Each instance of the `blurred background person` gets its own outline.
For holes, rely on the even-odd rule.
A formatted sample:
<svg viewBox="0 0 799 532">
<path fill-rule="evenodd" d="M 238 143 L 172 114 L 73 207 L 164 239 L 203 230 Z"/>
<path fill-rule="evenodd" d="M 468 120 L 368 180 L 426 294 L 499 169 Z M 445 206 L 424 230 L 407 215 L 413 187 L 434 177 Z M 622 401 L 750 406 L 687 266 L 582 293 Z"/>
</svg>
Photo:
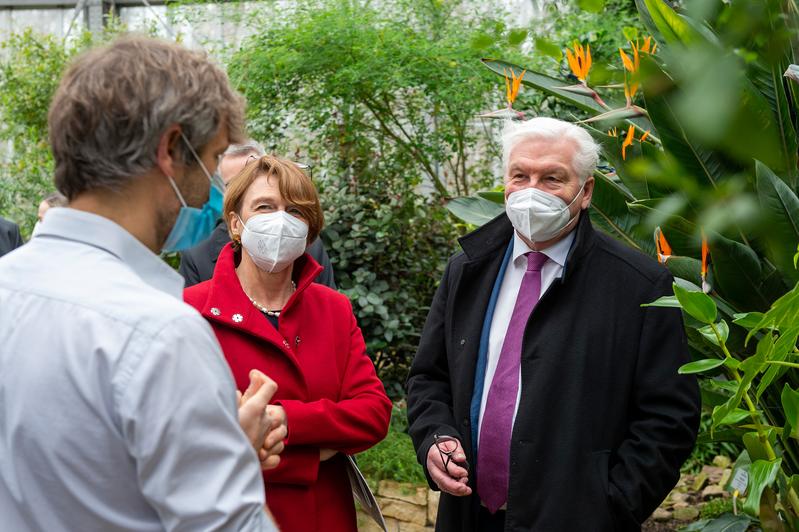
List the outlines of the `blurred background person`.
<svg viewBox="0 0 799 532">
<path fill-rule="evenodd" d="M 186 281 L 186 287 L 191 286 L 210 279 L 213 275 L 218 256 L 224 245 L 231 241 L 224 219 L 220 217 L 211 236 L 194 247 L 182 252 L 179 271 Z M 262 145 L 251 139 L 241 144 L 232 144 L 226 151 L 219 164 L 218 171 L 222 181 L 227 185 L 244 167 L 248 160 L 264 156 L 265 152 Z M 316 237 L 305 251 L 323 268 L 314 281 L 336 289 L 332 265 L 320 237 Z"/>
<path fill-rule="evenodd" d="M 0 257 L 15 249 L 22 246 L 23 242 L 20 231 L 19 226 L 15 223 L 9 220 L 0 217 Z"/>
<path fill-rule="evenodd" d="M 40 203 L 38 207 L 37 218 L 40 223 L 43 219 L 45 214 L 51 207 L 62 207 L 67 206 L 68 202 L 65 196 L 58 192 L 54 192 L 47 195 Z"/>
<path fill-rule="evenodd" d="M 387 433 L 392 406 L 377 376 L 347 296 L 313 281 L 322 269 L 305 251 L 308 243 L 316 239 L 324 223 L 317 191 L 309 177 L 292 161 L 266 155 L 250 162 L 227 186 L 224 205 L 225 218 L 232 242 L 223 247 L 212 279 L 186 289 L 184 298 L 210 321 L 240 389 L 244 386 L 250 367 L 265 370 L 280 386 L 269 409 L 272 416 L 287 420 L 288 438 L 278 468 L 263 473 L 268 505 L 282 531 L 356 531 L 356 519 L 345 454 L 359 453 L 381 441 Z"/>
<path fill-rule="evenodd" d="M 40 203 L 38 207 L 37 216 L 38 220 L 35 224 L 30 237 L 36 236 L 37 233 L 44 216 L 49 209 L 53 207 L 63 207 L 67 206 L 68 202 L 65 196 L 58 192 L 54 192 L 47 195 Z"/>
<path fill-rule="evenodd" d="M 231 88 L 226 74 L 203 53 L 152 38 L 129 36 L 79 55 L 66 71 L 53 98 L 48 117 L 49 140 L 55 163 L 54 185 L 69 199 L 69 207 L 54 209 L 46 214 L 36 239 L 0 260 L 0 451 L 0 512 L 3 530 L 25 531 L 80 530 L 151 531 L 276 530 L 267 514 L 258 451 L 265 466 L 275 465 L 263 448 L 279 452 L 286 428 L 273 426 L 265 409 L 277 386 L 260 372 L 248 370 L 242 398 L 237 401 L 236 388 L 211 327 L 182 300 L 183 279 L 157 255 L 163 250 L 194 244 L 205 224 L 217 160 L 231 142 L 243 138 L 244 102 Z"/>
</svg>

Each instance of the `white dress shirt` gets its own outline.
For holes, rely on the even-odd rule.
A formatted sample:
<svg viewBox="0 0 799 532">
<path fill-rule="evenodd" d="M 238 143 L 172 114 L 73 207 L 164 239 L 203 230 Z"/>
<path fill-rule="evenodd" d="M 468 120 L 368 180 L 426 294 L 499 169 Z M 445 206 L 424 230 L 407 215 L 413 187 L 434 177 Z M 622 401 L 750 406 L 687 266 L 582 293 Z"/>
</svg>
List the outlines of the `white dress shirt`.
<svg viewBox="0 0 799 532">
<path fill-rule="evenodd" d="M 519 237 L 518 233 L 514 231 L 513 247 L 511 259 L 507 266 L 498 296 L 490 328 L 486 370 L 484 380 L 484 385 L 480 408 L 478 430 L 478 444 L 489 390 L 496 370 L 507 330 L 515 305 L 519 289 L 521 285 L 528 262 L 524 254 L 533 250 Z M 568 253 L 574 238 L 575 232 L 571 231 L 564 239 L 541 251 L 548 257 L 541 270 L 541 297 L 545 293 L 555 279 L 561 277 Z M 514 411 L 513 423 L 515 421 L 522 389 L 521 372 L 519 372 L 519 384 Z"/>
<path fill-rule="evenodd" d="M 0 259 L 0 529 L 12 531 L 156 531 L 277 530 L 264 511 L 264 489 L 258 459 L 239 425 L 234 382 L 212 330 L 205 320 L 182 300 L 183 279 L 123 228 L 103 217 L 67 208 L 51 209 L 32 241 Z"/>
</svg>

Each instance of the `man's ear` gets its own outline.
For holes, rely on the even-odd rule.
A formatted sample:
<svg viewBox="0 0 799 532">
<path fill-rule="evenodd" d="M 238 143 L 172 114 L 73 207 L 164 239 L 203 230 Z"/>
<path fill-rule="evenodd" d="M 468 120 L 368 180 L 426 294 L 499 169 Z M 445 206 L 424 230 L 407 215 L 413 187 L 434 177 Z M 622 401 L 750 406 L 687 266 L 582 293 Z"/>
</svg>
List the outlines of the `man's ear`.
<svg viewBox="0 0 799 532">
<path fill-rule="evenodd" d="M 589 176 L 586 180 L 583 186 L 584 188 L 584 194 L 580 206 L 582 211 L 590 207 L 594 187 L 595 181 L 593 176 Z"/>
<path fill-rule="evenodd" d="M 175 124 L 168 128 L 162 135 L 157 146 L 157 150 L 156 167 L 165 175 L 174 178 L 177 168 L 184 165 L 180 156 L 179 144 L 181 141 L 181 130 L 179 125 Z"/>
</svg>

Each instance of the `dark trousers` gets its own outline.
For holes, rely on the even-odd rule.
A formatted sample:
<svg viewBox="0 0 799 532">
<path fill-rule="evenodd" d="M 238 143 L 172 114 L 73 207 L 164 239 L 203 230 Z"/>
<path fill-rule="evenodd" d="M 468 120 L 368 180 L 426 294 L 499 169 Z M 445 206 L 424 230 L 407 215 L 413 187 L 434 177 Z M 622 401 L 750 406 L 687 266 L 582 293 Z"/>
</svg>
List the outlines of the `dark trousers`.
<svg viewBox="0 0 799 532">
<path fill-rule="evenodd" d="M 484 506 L 480 505 L 478 516 L 478 532 L 504 532 L 506 510 L 498 510 L 495 514 L 491 514 Z"/>
</svg>

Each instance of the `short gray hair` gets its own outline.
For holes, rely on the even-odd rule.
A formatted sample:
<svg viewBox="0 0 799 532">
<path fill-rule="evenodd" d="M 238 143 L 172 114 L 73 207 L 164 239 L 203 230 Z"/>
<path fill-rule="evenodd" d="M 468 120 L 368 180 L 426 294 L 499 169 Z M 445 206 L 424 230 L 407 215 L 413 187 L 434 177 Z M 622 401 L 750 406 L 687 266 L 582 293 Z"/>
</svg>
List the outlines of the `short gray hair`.
<svg viewBox="0 0 799 532">
<path fill-rule="evenodd" d="M 518 122 L 507 121 L 502 134 L 503 162 L 503 173 L 508 169 L 510 153 L 514 147 L 523 141 L 531 139 L 561 139 L 566 138 L 572 140 L 576 143 L 576 148 L 572 163 L 573 168 L 582 182 L 592 175 L 598 163 L 600 147 L 585 129 L 569 122 L 547 117 L 536 117 L 526 121 Z"/>
<path fill-rule="evenodd" d="M 231 156 L 254 155 L 260 158 L 266 155 L 264 147 L 256 141 L 252 139 L 251 139 L 239 144 L 231 144 L 224 153 L 224 156 Z"/>
<path fill-rule="evenodd" d="M 231 87 L 224 71 L 210 60 L 204 52 L 190 50 L 180 45 L 148 37 L 132 35 L 120 38 L 105 46 L 90 50 L 77 58 L 66 71 L 54 96 L 48 116 L 49 138 L 55 162 L 55 185 L 70 200 L 85 191 L 100 188 L 119 190 L 133 178 L 151 170 L 156 166 L 157 148 L 163 133 L 176 123 L 193 147 L 199 154 L 225 124 L 230 142 L 244 141 L 244 101 Z M 184 164 L 197 165 L 188 148 L 181 142 L 176 149 Z"/>
</svg>

